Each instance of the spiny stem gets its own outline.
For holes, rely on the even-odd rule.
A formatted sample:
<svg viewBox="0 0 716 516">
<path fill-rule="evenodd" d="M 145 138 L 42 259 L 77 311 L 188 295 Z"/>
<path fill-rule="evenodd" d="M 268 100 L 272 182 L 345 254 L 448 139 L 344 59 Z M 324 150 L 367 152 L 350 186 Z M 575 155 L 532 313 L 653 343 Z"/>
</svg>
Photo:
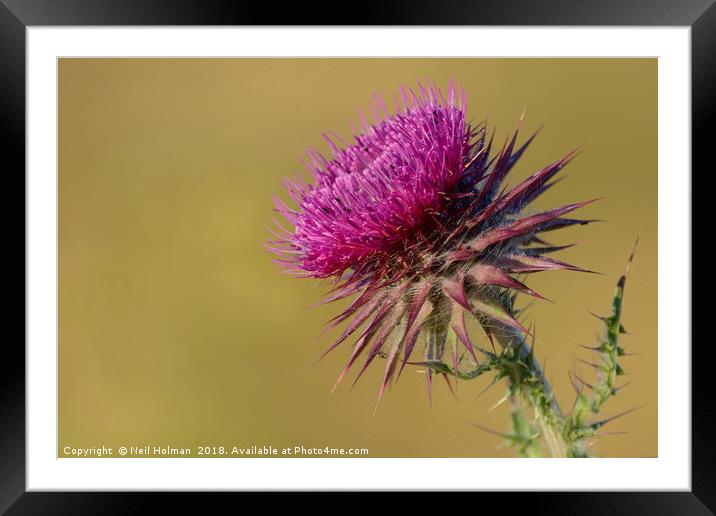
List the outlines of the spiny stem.
<svg viewBox="0 0 716 516">
<path fill-rule="evenodd" d="M 498 336 L 498 340 L 505 348 L 509 347 L 515 351 L 510 356 L 512 357 L 510 367 L 514 374 L 508 376 L 510 383 L 509 389 L 524 400 L 526 404 L 534 410 L 535 422 L 538 426 L 552 457 L 567 457 L 569 445 L 564 439 L 562 430 L 564 426 L 564 418 L 558 402 L 541 366 L 521 336 L 502 338 Z"/>
<path fill-rule="evenodd" d="M 594 416 L 598 415 L 606 401 L 617 393 L 620 388 L 617 384 L 617 378 L 625 373 L 619 363 L 619 357 L 625 355 L 625 350 L 619 345 L 619 336 L 626 332 L 621 322 L 622 308 L 626 280 L 633 259 L 636 246 L 638 242 L 638 237 L 624 271 L 617 284 L 612 304 L 612 313 L 607 317 L 598 317 L 604 326 L 604 333 L 597 346 L 591 348 L 599 358 L 599 362 L 593 365 L 597 371 L 597 377 L 594 385 L 588 385 L 573 373 L 583 387 L 576 387 L 577 395 L 572 413 L 566 421 L 565 434 L 571 443 L 570 454 L 577 457 L 587 456 L 585 439 L 596 436 L 598 429 L 611 420 L 593 421 Z M 585 394 L 583 386 L 591 390 L 591 395 Z"/>
</svg>

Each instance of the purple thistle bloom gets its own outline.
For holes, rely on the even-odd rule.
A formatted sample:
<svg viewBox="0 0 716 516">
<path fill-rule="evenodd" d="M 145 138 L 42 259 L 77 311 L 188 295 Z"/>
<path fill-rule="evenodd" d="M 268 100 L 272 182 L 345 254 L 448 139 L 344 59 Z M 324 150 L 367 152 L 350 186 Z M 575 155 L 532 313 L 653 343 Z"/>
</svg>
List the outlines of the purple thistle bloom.
<svg viewBox="0 0 716 516">
<path fill-rule="evenodd" d="M 515 291 L 542 298 L 510 274 L 578 268 L 543 255 L 564 248 L 549 246 L 539 237 L 540 233 L 590 221 L 563 217 L 588 202 L 569 205 L 528 216 L 521 215 L 522 209 L 554 184 L 550 179 L 574 157 L 574 150 L 508 191 L 502 182 L 534 137 L 515 150 L 517 131 L 495 156 L 484 122 L 472 127 L 466 120 L 467 101 L 463 92 L 450 83 L 447 98 L 434 84 L 413 90 L 401 89 L 401 106 L 392 115 L 381 98 L 374 96 L 372 126 L 361 116 L 361 130 L 349 144 L 336 135 L 324 135 L 332 151 L 331 160 L 309 148 L 306 166 L 314 181 L 286 180 L 286 186 L 296 209 L 275 198 L 276 209 L 294 228 L 293 232 L 278 225 L 277 238 L 268 245 L 288 270 L 310 277 L 336 279 L 336 286 L 327 302 L 355 295 L 355 301 L 331 323 L 349 322 L 338 339 L 325 353 L 337 347 L 363 326 L 339 381 L 361 355 L 367 356 L 358 378 L 378 355 L 387 359 L 380 396 L 395 374 L 407 365 L 422 335 L 424 361 L 442 360 L 448 351 L 457 371 L 460 344 L 472 362 L 480 364 L 475 351 L 482 349 L 471 341 L 465 325 L 465 313 L 475 316 L 491 341 L 528 333 L 516 319 L 513 307 Z M 434 370 L 426 368 L 429 386 Z"/>
<path fill-rule="evenodd" d="M 470 131 L 465 122 L 465 101 L 451 89 L 448 99 L 444 99 L 436 89 L 422 89 L 421 96 L 403 91 L 403 110 L 391 117 L 384 104 L 376 105 L 381 111 L 381 119 L 371 128 L 364 121 L 362 133 L 355 136 L 355 143 L 341 149 L 327 136 L 334 158 L 329 161 L 313 150 L 309 151 L 310 163 L 307 167 L 316 183 L 312 185 L 289 181 L 287 185 L 293 199 L 300 207 L 300 215 L 278 201 L 277 206 L 284 217 L 296 226 L 289 247 L 296 252 L 294 264 L 311 276 L 322 277 L 338 275 L 369 257 L 392 252 L 409 238 L 412 232 L 424 225 L 425 220 L 442 209 L 448 199 L 447 194 L 461 178 L 463 160 L 469 150 Z"/>
</svg>

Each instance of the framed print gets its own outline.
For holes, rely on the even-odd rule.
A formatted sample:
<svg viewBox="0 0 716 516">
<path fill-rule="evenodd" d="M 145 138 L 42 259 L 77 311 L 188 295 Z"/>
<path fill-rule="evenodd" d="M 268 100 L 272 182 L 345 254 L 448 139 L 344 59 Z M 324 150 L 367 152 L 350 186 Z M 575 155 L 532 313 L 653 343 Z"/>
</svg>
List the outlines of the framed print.
<svg viewBox="0 0 716 516">
<path fill-rule="evenodd" d="M 692 338 L 691 266 L 691 169 L 706 167 L 706 133 L 713 117 L 715 7 L 708 2 L 549 5 L 544 2 L 381 6 L 360 11 L 350 23 L 305 11 L 202 3 L 2 2 L 3 122 L 14 171 L 25 170 L 25 345 L 13 345 L 3 391 L 2 506 L 10 514 L 130 512 L 158 492 L 349 491 L 464 491 L 499 497 L 512 490 L 539 512 L 711 514 L 716 506 L 711 485 L 713 409 L 707 384 L 711 350 Z"/>
</svg>

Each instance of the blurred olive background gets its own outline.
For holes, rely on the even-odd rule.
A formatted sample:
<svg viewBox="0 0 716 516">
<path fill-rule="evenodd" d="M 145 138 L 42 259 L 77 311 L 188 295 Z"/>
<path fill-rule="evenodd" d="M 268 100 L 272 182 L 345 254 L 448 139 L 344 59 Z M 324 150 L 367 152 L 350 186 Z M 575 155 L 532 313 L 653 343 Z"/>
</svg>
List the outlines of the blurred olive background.
<svg viewBox="0 0 716 516">
<path fill-rule="evenodd" d="M 372 418 L 382 367 L 373 367 L 351 392 L 352 377 L 332 395 L 328 392 L 347 358 L 348 346 L 315 363 L 336 332 L 321 333 L 323 324 L 340 310 L 338 305 L 313 307 L 327 287 L 313 280 L 296 279 L 280 271 L 262 245 L 269 235 L 273 193 L 283 196 L 282 178 L 298 173 L 305 146 L 327 150 L 320 133 L 330 128 L 348 137 L 358 109 L 367 107 L 373 91 L 391 96 L 399 87 L 429 76 L 444 87 L 452 76 L 468 91 L 470 118 L 489 119 L 501 143 L 527 108 L 523 136 L 546 124 L 516 168 L 512 184 L 578 145 L 585 151 L 565 169 L 565 180 L 541 198 L 536 207 L 547 208 L 600 196 L 604 199 L 579 211 L 581 217 L 602 219 L 606 222 L 549 234 L 553 243 L 585 242 L 557 257 L 605 275 L 550 271 L 529 277 L 530 285 L 557 303 L 538 302 L 529 309 L 526 321 L 537 321 L 537 355 L 544 363 L 563 407 L 570 407 L 574 394 L 566 372 L 574 365 L 587 382 L 595 373 L 573 357 L 591 358 L 578 344 L 592 344 L 601 325 L 587 312 L 607 313 L 616 283 L 637 234 L 641 239 L 626 294 L 623 323 L 631 333 L 622 342 L 635 355 L 624 359 L 625 381 L 635 382 L 606 404 L 605 416 L 642 407 L 604 428 L 628 434 L 603 437 L 595 446 L 599 456 L 644 457 L 657 456 L 657 61 L 653 59 L 60 59 L 59 72 L 59 456 L 64 446 L 243 446 L 367 447 L 372 457 L 468 457 L 513 456 L 513 450 L 502 448 L 500 438 L 470 426 L 471 421 L 498 431 L 508 430 L 508 404 L 489 410 L 505 393 L 501 383 L 476 399 L 490 378 L 460 383 L 456 401 L 440 381 L 431 407 L 427 401 L 424 375 L 411 368 L 389 392 Z"/>
</svg>

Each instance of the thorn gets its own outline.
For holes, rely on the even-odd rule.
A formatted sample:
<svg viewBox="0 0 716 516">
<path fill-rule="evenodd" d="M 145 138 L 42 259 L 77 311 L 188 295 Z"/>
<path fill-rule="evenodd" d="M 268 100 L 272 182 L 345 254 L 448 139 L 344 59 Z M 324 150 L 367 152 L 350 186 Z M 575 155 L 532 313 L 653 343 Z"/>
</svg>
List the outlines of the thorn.
<svg viewBox="0 0 716 516">
<path fill-rule="evenodd" d="M 631 432 L 623 431 L 616 431 L 614 432 L 607 432 L 595 434 L 594 438 L 595 437 L 599 438 L 607 436 L 624 435 L 628 434 Z"/>
<path fill-rule="evenodd" d="M 475 423 L 470 423 L 470 425 L 483 431 L 493 435 L 501 437 L 507 439 L 509 438 L 509 435 L 502 433 L 496 431 L 482 426 Z"/>
<path fill-rule="evenodd" d="M 492 387 L 496 384 L 498 380 L 498 376 L 494 376 L 492 380 L 474 399 L 478 399 L 479 398 L 483 395 Z"/>
<path fill-rule="evenodd" d="M 587 350 L 599 352 L 602 352 L 601 345 L 597 346 L 590 346 L 579 344 L 578 346 L 583 348 Z"/>
<path fill-rule="evenodd" d="M 487 326 L 482 326 L 483 330 L 486 334 L 490 342 L 493 354 L 497 354 L 497 352 L 494 343 L 492 332 Z M 486 354 L 487 354 L 482 348 L 478 348 Z"/>
<path fill-rule="evenodd" d="M 382 396 L 379 396 L 378 400 L 376 402 L 372 415 L 372 419 L 375 419 L 377 412 L 381 399 Z"/>
<path fill-rule="evenodd" d="M 637 236 L 630 255 L 627 262 L 623 276 L 625 277 L 629 274 L 630 267 L 634 258 L 636 249 L 640 238 L 638 234 Z"/>
<path fill-rule="evenodd" d="M 448 388 L 453 398 L 457 401 L 459 401 L 459 399 L 451 383 L 446 374 L 443 373 L 440 375 L 444 378 Z"/>
<path fill-rule="evenodd" d="M 531 360 L 534 360 L 534 352 L 536 341 L 536 322 L 532 325 L 531 326 L 531 331 L 533 327 L 532 341 L 528 354 Z"/>
<path fill-rule="evenodd" d="M 570 380 L 570 382 L 575 391 L 577 395 L 581 395 L 582 391 L 582 388 L 578 386 L 576 382 L 574 381 L 573 374 L 574 374 L 572 371 L 568 370 L 568 376 Z M 575 405 L 576 403 L 576 398 L 575 400 Z"/>
<path fill-rule="evenodd" d="M 627 331 L 621 323 L 618 330 L 619 334 L 624 335 L 633 335 L 633 334 Z"/>
<path fill-rule="evenodd" d="M 488 411 L 488 413 L 491 412 L 503 403 L 508 399 L 509 399 L 509 394 L 505 394 L 505 396 L 496 402 Z"/>
<path fill-rule="evenodd" d="M 613 389 L 613 394 L 615 394 L 623 389 L 633 383 L 633 380 L 630 381 L 620 386 Z"/>
<path fill-rule="evenodd" d="M 603 367 L 599 365 L 582 359 L 578 357 L 573 355 L 572 358 L 586 365 L 593 367 L 593 368 L 598 370 L 602 368 Z"/>
<path fill-rule="evenodd" d="M 598 315 L 593 312 L 589 310 L 587 310 L 588 313 L 598 319 L 603 322 L 606 322 L 607 318 L 603 316 Z"/>
<path fill-rule="evenodd" d="M 577 375 L 576 373 L 572 373 L 577 380 L 578 380 L 585 386 L 592 390 L 594 390 L 594 386 L 586 382 Z"/>
<path fill-rule="evenodd" d="M 590 426 L 594 429 L 598 429 L 612 421 L 616 419 L 626 415 L 637 410 L 642 407 L 637 407 L 630 409 L 621 413 L 591 424 Z"/>
</svg>

